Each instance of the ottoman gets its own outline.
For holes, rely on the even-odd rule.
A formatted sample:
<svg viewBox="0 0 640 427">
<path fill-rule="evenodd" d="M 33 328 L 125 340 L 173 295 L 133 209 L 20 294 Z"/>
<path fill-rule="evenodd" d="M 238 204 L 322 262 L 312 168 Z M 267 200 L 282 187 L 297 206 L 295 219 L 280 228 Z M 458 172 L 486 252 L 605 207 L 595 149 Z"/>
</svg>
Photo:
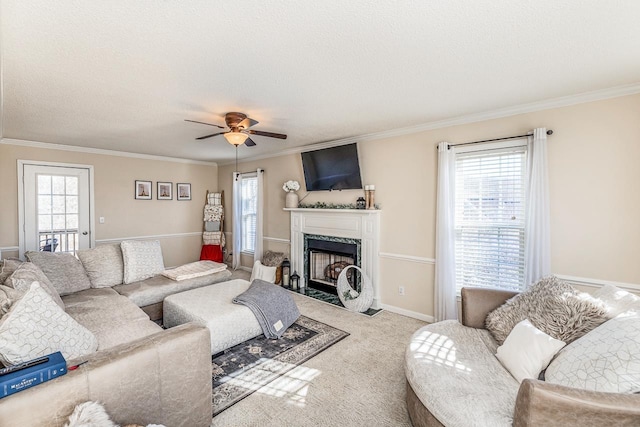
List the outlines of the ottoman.
<svg viewBox="0 0 640 427">
<path fill-rule="evenodd" d="M 189 322 L 193 322 L 205 326 L 209 329 L 211 338 L 211 354 L 213 355 L 261 334 L 262 330 L 253 312 L 246 306 L 232 303 L 232 299 L 248 289 L 250 282 L 239 279 L 219 283 L 171 295 L 164 299 L 163 310 L 163 323 L 166 329 Z"/>
</svg>

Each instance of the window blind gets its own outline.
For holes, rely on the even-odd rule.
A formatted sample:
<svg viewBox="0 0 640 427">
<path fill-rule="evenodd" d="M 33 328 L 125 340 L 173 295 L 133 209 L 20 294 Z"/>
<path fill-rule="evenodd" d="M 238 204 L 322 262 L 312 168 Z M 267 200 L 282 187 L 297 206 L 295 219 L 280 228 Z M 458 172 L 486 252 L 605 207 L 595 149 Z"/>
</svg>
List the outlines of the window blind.
<svg viewBox="0 0 640 427">
<path fill-rule="evenodd" d="M 526 147 L 511 147 L 507 149 L 461 153 L 456 158 L 455 236 L 456 260 L 456 283 L 458 290 L 463 287 L 494 287 L 519 290 L 524 286 L 525 199 L 525 175 Z"/>
<path fill-rule="evenodd" d="M 242 234 L 242 251 L 254 252 L 255 248 L 256 234 L 257 197 L 257 177 L 255 176 L 243 177 L 241 179 L 241 212 Z"/>
</svg>

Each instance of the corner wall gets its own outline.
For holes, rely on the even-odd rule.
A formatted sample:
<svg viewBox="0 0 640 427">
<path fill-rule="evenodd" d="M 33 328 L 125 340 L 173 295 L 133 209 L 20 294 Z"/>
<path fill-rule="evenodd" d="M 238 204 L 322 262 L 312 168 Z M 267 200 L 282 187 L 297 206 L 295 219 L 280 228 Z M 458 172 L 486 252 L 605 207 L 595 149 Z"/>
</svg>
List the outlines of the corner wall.
<svg viewBox="0 0 640 427">
<path fill-rule="evenodd" d="M 157 239 L 161 241 L 165 265 L 169 267 L 198 260 L 200 256 L 203 208 L 207 190 L 218 191 L 217 166 L 135 158 L 28 147 L 0 143 L 0 192 L 2 199 L 0 206 L 0 248 L 18 247 L 18 224 L 17 159 L 89 165 L 94 165 L 95 217 L 95 234 L 96 244 L 116 242 L 129 238 L 142 238 Z M 134 200 L 134 183 L 136 179 L 153 181 L 153 200 Z M 174 199 L 170 201 L 156 200 L 157 181 L 173 182 Z M 176 201 L 175 186 L 178 182 L 191 183 L 192 201 Z M 2 257 L 17 256 L 17 251 L 2 251 Z M 105 216 L 105 224 L 99 224 L 98 219 Z"/>
<path fill-rule="evenodd" d="M 552 247 L 552 272 L 591 290 L 602 282 L 618 282 L 640 290 L 640 264 L 637 260 L 640 241 L 640 113 L 640 94 L 552 109 L 390 138 L 358 143 L 363 184 L 376 184 L 376 200 L 381 206 L 380 280 L 382 302 L 399 312 L 427 319 L 433 315 L 437 158 L 436 145 L 441 141 L 456 143 L 522 134 L 538 126 L 555 130 L 549 141 L 549 165 Z M 241 163 L 239 167 L 242 172 L 265 168 L 265 248 L 288 252 L 289 228 L 289 212 L 283 211 L 285 195 L 281 185 L 288 179 L 298 180 L 304 188 L 304 182 L 300 154 L 293 154 Z M 339 192 L 314 192 L 304 199 L 304 203 L 320 201 L 336 203 L 354 203 L 363 191 L 350 190 Z M 219 166 L 219 188 L 231 195 L 233 165 Z M 226 232 L 232 231 L 231 210 L 226 209 Z M 398 286 L 405 286 L 405 296 L 398 295 Z M 244 256 L 243 265 L 251 266 L 251 258 Z M 300 190 L 300 198 L 305 197 L 306 191 Z M 231 234 L 226 237 L 231 249 Z M 227 207 L 232 206 L 228 195 Z"/>
</svg>

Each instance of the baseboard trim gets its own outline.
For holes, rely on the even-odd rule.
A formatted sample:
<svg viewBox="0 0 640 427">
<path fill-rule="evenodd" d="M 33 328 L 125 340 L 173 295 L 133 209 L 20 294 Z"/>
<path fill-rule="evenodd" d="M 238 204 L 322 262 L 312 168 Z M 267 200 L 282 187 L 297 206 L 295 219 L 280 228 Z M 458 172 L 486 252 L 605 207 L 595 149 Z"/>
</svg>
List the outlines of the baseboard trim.
<svg viewBox="0 0 640 427">
<path fill-rule="evenodd" d="M 96 239 L 96 243 L 114 243 L 121 242 L 127 240 L 141 240 L 158 239 L 175 238 L 195 236 L 201 236 L 203 232 L 187 232 L 185 233 L 159 234 L 159 235 L 135 236 L 116 238 L 104 239 Z"/>
<path fill-rule="evenodd" d="M 409 255 L 399 254 L 393 253 L 379 252 L 379 257 L 383 258 L 392 259 L 417 263 L 427 264 L 431 264 L 435 265 L 436 259 L 430 258 Z"/>
<path fill-rule="evenodd" d="M 434 323 L 435 319 L 433 316 L 427 315 L 413 311 L 394 306 L 386 304 L 381 303 L 379 307 L 390 312 L 408 317 L 409 317 L 424 321 L 428 323 Z"/>
<path fill-rule="evenodd" d="M 640 284 L 629 283 L 612 281 L 597 279 L 580 277 L 567 275 L 556 274 L 556 277 L 572 284 L 583 286 L 596 288 L 600 288 L 607 285 L 612 285 L 625 290 L 633 292 L 640 292 Z"/>
</svg>

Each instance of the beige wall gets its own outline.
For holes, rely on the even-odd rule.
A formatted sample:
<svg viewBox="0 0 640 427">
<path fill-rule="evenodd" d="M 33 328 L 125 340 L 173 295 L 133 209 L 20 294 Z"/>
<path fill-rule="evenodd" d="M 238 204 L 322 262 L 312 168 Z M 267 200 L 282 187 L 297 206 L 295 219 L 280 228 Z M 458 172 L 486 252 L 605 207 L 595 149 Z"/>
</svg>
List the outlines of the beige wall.
<svg viewBox="0 0 640 427">
<path fill-rule="evenodd" d="M 201 232 L 203 207 L 207 190 L 218 191 L 217 166 L 154 160 L 36 148 L 4 144 L 0 144 L 0 178 L 2 197 L 0 208 L 0 247 L 18 246 L 17 159 L 90 165 L 94 166 L 95 215 L 96 223 L 95 238 L 98 245 L 104 240 L 161 235 Z M 198 259 L 202 242 L 200 235 L 182 235 L 174 237 L 160 238 L 166 266 L 173 266 Z M 153 181 L 153 200 L 134 200 L 134 183 L 136 179 Z M 156 181 L 173 182 L 174 201 L 160 201 L 156 199 Z M 192 201 L 177 201 L 175 195 L 176 182 L 192 183 Z M 99 224 L 97 219 L 105 216 L 105 224 Z M 16 253 L 3 253 L 4 257 Z"/>
<path fill-rule="evenodd" d="M 555 131 L 549 140 L 549 168 L 552 226 L 552 270 L 555 274 L 610 281 L 640 284 L 640 264 L 638 260 L 640 235 L 640 94 L 611 99 L 384 139 L 358 143 L 363 182 L 376 185 L 376 201 L 382 205 L 380 263 L 382 303 L 425 315 L 433 315 L 433 295 L 435 243 L 436 170 L 437 166 L 436 145 L 441 141 L 457 143 L 525 133 L 535 127 L 546 127 Z M 281 187 L 284 181 L 294 179 L 304 184 L 300 155 L 296 154 L 240 163 L 241 172 L 261 167 L 265 169 L 265 247 L 288 251 L 288 246 L 267 238 L 289 239 L 289 214 L 283 210 L 285 194 Z M 338 203 L 353 203 L 363 191 L 350 190 L 339 192 L 319 192 L 310 194 L 303 202 L 324 201 Z M 219 168 L 219 187 L 231 195 L 231 177 L 234 165 L 226 165 Z M 231 231 L 231 212 L 227 211 L 227 231 Z M 405 286 L 406 296 L 398 296 L 399 285 Z M 302 189 L 299 193 L 303 198 L 307 192 Z M 418 257 L 410 260 L 401 256 Z"/>
</svg>

